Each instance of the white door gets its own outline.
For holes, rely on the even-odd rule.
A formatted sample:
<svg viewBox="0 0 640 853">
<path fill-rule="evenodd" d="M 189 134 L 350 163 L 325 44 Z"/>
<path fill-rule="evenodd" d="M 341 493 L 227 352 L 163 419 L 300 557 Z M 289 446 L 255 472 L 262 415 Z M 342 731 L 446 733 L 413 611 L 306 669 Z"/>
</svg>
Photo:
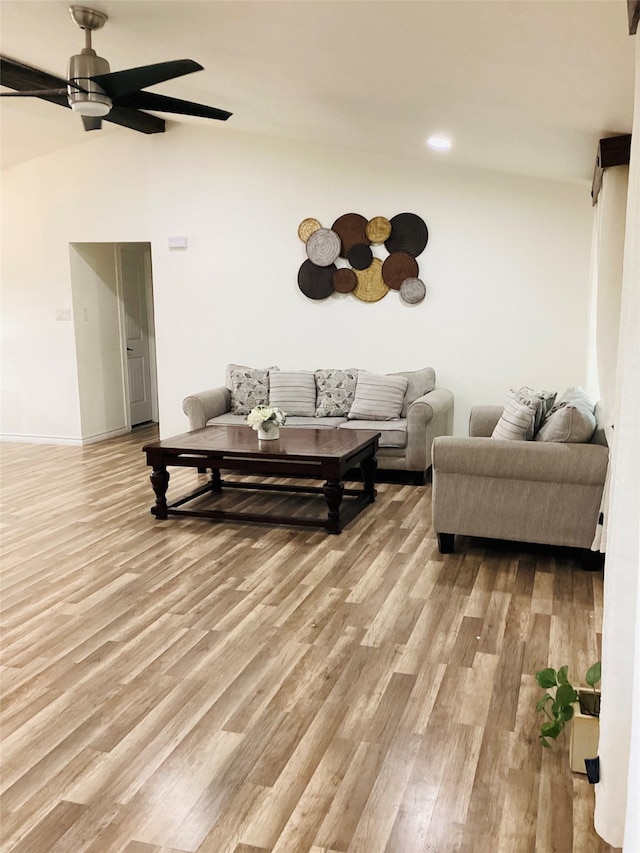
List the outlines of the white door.
<svg viewBox="0 0 640 853">
<path fill-rule="evenodd" d="M 152 381 L 155 374 L 150 331 L 152 320 L 150 302 L 151 285 L 150 280 L 150 251 L 146 245 L 127 245 L 123 244 L 118 247 L 120 274 L 124 312 L 130 417 L 131 426 L 154 420 L 154 387 Z"/>
</svg>

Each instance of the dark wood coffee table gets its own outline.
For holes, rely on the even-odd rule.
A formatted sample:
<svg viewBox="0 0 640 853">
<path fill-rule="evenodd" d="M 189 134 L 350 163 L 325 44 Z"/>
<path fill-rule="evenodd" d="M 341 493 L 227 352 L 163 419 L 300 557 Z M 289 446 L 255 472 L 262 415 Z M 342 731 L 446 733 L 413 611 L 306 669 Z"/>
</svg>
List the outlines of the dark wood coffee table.
<svg viewBox="0 0 640 853">
<path fill-rule="evenodd" d="M 278 440 L 259 441 L 256 432 L 247 426 L 218 426 L 204 428 L 143 446 L 147 462 L 153 469 L 150 479 L 156 496 L 156 503 L 150 512 L 158 519 L 165 519 L 170 515 L 185 515 L 222 520 L 264 522 L 325 528 L 329 533 L 339 534 L 345 525 L 375 499 L 376 454 L 380 433 L 369 430 L 345 430 L 284 427 Z M 283 515 L 195 508 L 182 508 L 186 504 L 208 493 L 221 493 L 224 487 L 305 494 L 323 494 L 327 505 L 327 519 L 317 519 Z M 182 466 L 211 470 L 211 479 L 207 484 L 170 504 L 165 500 L 170 479 L 167 466 Z M 291 485 L 222 480 L 221 469 L 268 477 L 325 480 L 322 486 Z M 363 488 L 344 488 L 343 479 L 347 471 L 359 465 L 362 473 Z M 343 496 L 351 498 L 343 503 Z"/>
</svg>

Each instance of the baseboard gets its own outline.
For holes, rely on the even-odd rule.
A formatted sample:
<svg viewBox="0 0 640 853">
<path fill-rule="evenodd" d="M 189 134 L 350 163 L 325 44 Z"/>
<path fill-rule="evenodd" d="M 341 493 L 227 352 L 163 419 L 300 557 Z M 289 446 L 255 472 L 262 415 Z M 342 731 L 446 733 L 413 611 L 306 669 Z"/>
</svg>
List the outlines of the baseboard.
<svg viewBox="0 0 640 853">
<path fill-rule="evenodd" d="M 130 433 L 130 428 L 119 428 L 119 429 L 83 438 L 74 438 L 58 436 L 31 435 L 19 434 L 0 434 L 0 442 L 30 443 L 73 446 L 82 446 L 95 443 Z"/>
</svg>

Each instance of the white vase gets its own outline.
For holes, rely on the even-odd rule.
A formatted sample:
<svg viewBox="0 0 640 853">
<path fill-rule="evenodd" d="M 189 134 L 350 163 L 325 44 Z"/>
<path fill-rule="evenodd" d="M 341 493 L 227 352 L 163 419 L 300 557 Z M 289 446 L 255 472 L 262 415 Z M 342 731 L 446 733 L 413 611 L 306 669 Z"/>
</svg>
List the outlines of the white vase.
<svg viewBox="0 0 640 853">
<path fill-rule="evenodd" d="M 271 440 L 280 438 L 279 426 L 274 424 L 267 430 L 262 429 L 258 429 L 258 440 Z"/>
</svg>

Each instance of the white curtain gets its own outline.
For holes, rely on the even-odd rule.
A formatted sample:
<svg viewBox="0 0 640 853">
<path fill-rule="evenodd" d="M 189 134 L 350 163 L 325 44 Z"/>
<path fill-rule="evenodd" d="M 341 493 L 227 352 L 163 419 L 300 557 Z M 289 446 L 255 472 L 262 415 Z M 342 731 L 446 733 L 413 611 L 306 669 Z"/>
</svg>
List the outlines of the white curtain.
<svg viewBox="0 0 640 853">
<path fill-rule="evenodd" d="M 603 175 L 602 184 L 594 211 L 594 225 L 592 243 L 591 279 L 592 297 L 592 322 L 591 335 L 595 343 L 595 362 L 597 366 L 597 379 L 590 383 L 597 385 L 603 423 L 609 447 L 613 447 L 613 427 L 615 416 L 618 356 L 625 233 L 629 170 L 628 166 L 616 166 L 606 170 Z M 604 489 L 599 520 L 596 528 L 592 549 L 605 553 L 606 549 L 611 482 L 609 470 Z"/>
<path fill-rule="evenodd" d="M 636 77 L 635 106 L 628 195 L 616 378 L 615 426 L 611 450 L 609 511 L 608 515 L 602 646 L 602 704 L 599 748 L 601 780 L 596 787 L 595 827 L 600 836 L 611 845 L 632 853 L 640 852 L 640 464 L 640 37 L 636 36 Z"/>
</svg>

